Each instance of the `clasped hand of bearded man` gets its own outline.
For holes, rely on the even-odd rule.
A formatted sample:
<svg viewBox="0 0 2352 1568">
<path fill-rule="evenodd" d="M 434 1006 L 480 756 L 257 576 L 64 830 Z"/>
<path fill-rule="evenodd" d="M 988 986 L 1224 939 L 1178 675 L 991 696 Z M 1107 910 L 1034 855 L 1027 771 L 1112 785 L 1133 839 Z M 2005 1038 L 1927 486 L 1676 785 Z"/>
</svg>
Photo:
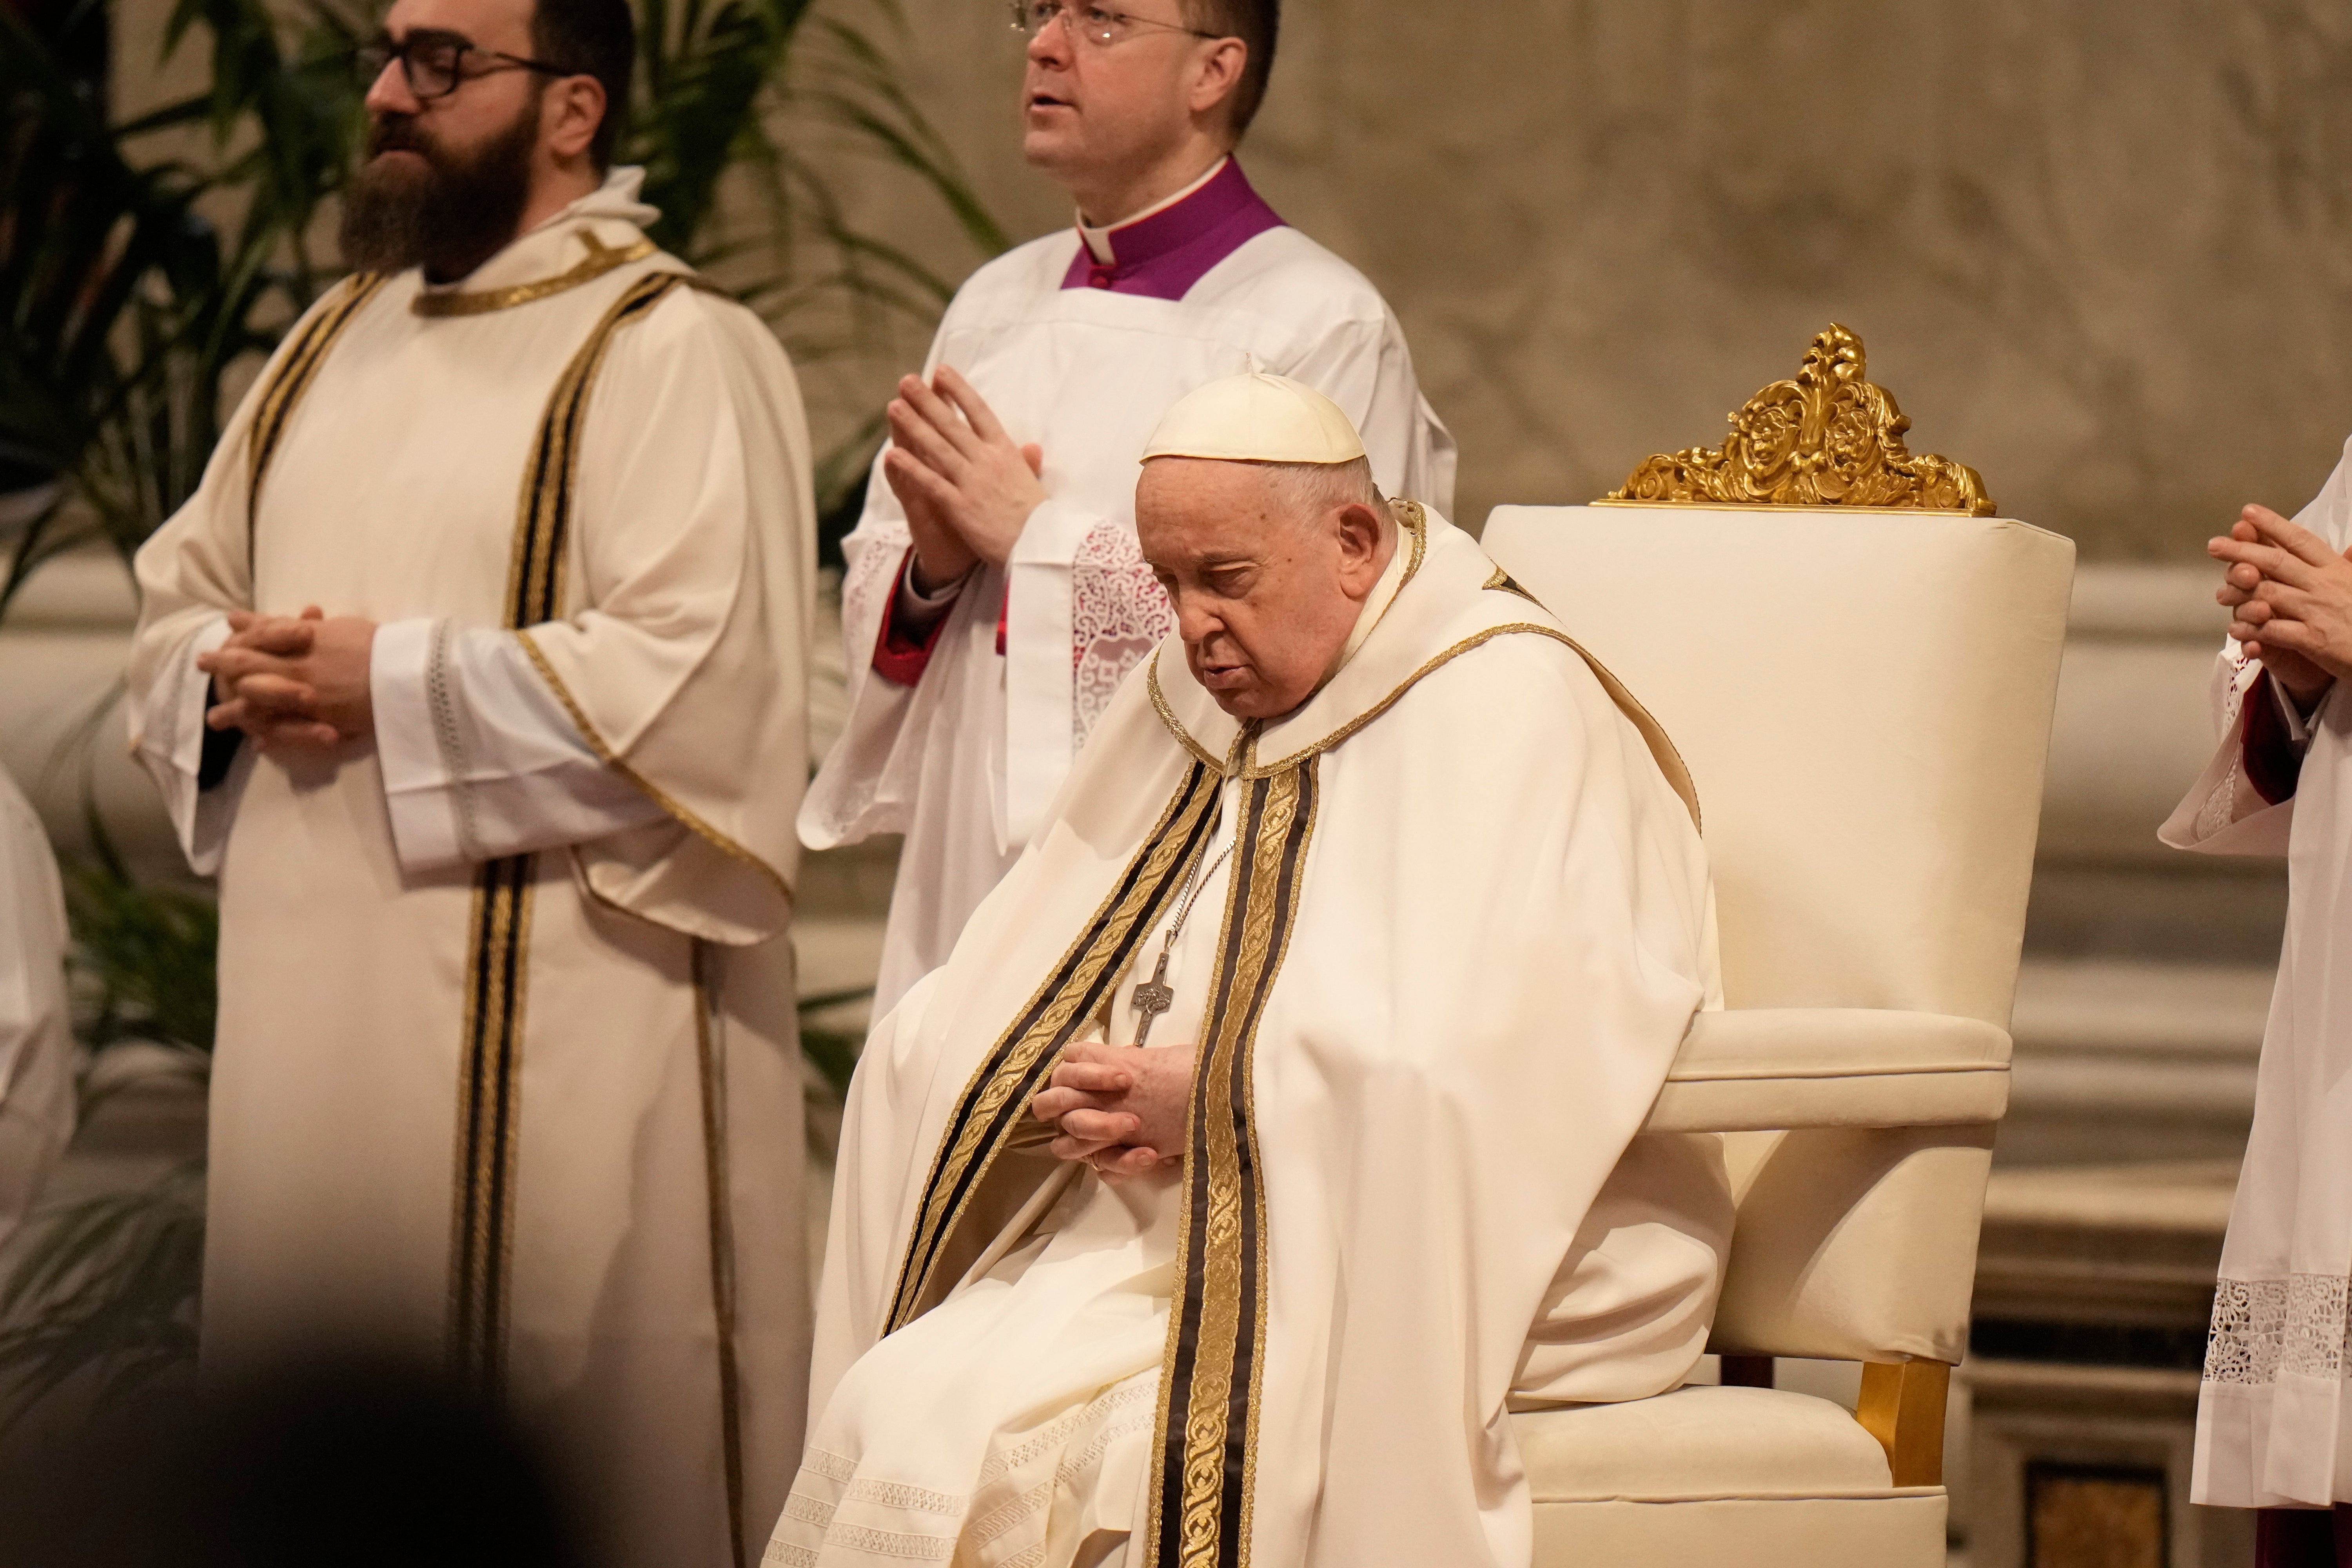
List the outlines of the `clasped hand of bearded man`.
<svg viewBox="0 0 2352 1568">
<path fill-rule="evenodd" d="M 1132 1047 L 1086 1042 L 1070 1046 L 1045 1089 L 1033 1099 L 1031 1109 L 1037 1120 L 1060 1126 L 1050 1151 L 1058 1159 L 1086 1162 L 1107 1180 L 1116 1183 L 1181 1161 L 1195 1053 L 1193 1047 Z"/>
<path fill-rule="evenodd" d="M 1009 557 L 1030 515 L 1047 497 L 1041 482 L 1042 447 L 1014 445 L 984 400 L 954 368 L 940 366 L 928 384 L 920 376 L 904 376 L 887 412 L 893 442 L 884 457 L 884 476 L 905 510 L 914 548 L 919 587 L 933 591 L 961 578 L 982 562 L 1001 566 Z"/>
<path fill-rule="evenodd" d="M 2304 711 L 2309 711 L 2337 679 L 2352 676 L 2352 563 L 2317 535 L 2265 507 L 2248 506 L 2230 535 L 2210 540 L 2208 552 L 2228 564 L 2218 602 L 2234 611 L 2230 635 L 2244 645 Z"/>
<path fill-rule="evenodd" d="M 356 616 L 328 617 L 314 605 L 294 618 L 239 611 L 228 616 L 232 636 L 218 648 L 197 658 L 198 668 L 210 675 L 220 700 L 206 712 L 206 723 L 215 730 L 243 729 L 264 751 L 321 750 L 373 732 L 370 663 L 375 623 Z"/>
</svg>

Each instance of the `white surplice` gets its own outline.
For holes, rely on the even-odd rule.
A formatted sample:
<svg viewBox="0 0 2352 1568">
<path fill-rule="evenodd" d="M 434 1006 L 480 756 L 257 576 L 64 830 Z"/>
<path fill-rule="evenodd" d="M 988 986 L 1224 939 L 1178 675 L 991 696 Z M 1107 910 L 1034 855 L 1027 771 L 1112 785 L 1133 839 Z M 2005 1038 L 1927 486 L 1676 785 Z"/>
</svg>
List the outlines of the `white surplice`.
<svg viewBox="0 0 2352 1568">
<path fill-rule="evenodd" d="M 2352 1399 L 2346 1352 L 2352 1329 L 2352 971 L 2345 953 L 2352 921 L 2352 709 L 2338 683 L 2309 721 L 2307 747 L 2291 798 L 2268 804 L 2245 778 L 2242 759 L 2248 703 L 2260 668 L 2231 642 L 2218 659 L 2212 691 L 2221 741 L 2213 760 L 2161 832 L 2168 845 L 2210 854 L 2285 855 L 2289 871 L 2289 910 L 2284 949 L 2259 1064 L 2253 1121 L 2222 1254 L 2200 1402 L 2192 1497 L 2199 1503 L 2245 1508 L 2352 1502 Z M 2352 443 L 2344 461 L 2297 521 L 2340 552 L 2352 545 Z"/>
<path fill-rule="evenodd" d="M 27 1213 L 72 1136 L 76 1118 L 75 1057 L 64 967 L 69 933 L 58 868 L 43 824 L 6 771 L 0 768 L 0 1243 L 5 1243 Z"/>
<path fill-rule="evenodd" d="M 138 557 L 143 607 L 131 667 L 133 743 L 162 785 L 193 864 L 220 877 L 220 1010 L 212 1101 L 204 1321 L 206 1364 L 231 1368 L 328 1344 L 382 1347 L 439 1362 L 491 1391 L 581 1468 L 591 1529 L 616 1563 L 723 1565 L 743 1556 L 743 1519 L 772 1516 L 771 1475 L 800 1445 L 806 1346 L 802 1093 L 789 925 L 797 849 L 792 825 L 806 769 L 804 667 L 814 557 L 807 438 L 793 373 L 766 327 L 647 243 L 630 169 L 450 287 L 426 289 L 417 272 L 340 285 L 298 326 L 228 426 L 199 492 Z M 289 616 L 309 605 L 379 622 L 370 660 L 376 733 L 324 753 L 263 755 L 247 742 L 222 777 L 205 769 L 206 679 L 193 664 L 240 607 Z"/>
<path fill-rule="evenodd" d="M 1732 1217 L 1717 1139 L 1636 1136 L 1696 1008 L 1718 1001 L 1706 864 L 1670 746 L 1459 530 L 1408 507 L 1392 602 L 1339 673 L 1295 714 L 1245 732 L 1191 679 L 1173 637 L 1115 699 L 1038 837 L 937 970 L 876 1027 L 850 1093 L 820 1310 L 808 1451 L 766 1559 L 793 1568 L 924 1561 L 1034 1568 L 1177 1562 L 1176 1536 L 1213 1560 L 1352 1568 L 1373 1563 L 1526 1564 L 1533 1520 L 1507 1412 L 1560 1402 L 1636 1399 L 1680 1384 L 1704 1349 Z M 1044 1156 L 1024 1107 L 1066 1039 L 1136 1040 L 1134 996 L 1180 920 L 1167 977 L 1176 997 L 1149 1048 L 1202 1041 L 1185 1164 L 1117 1186 Z M 1205 869 L 1189 918 L 1180 892 L 1192 865 Z"/>
<path fill-rule="evenodd" d="M 962 586 L 920 680 L 910 689 L 874 676 L 870 662 L 910 535 L 877 459 L 862 520 L 845 545 L 844 634 L 849 689 L 846 729 L 813 784 L 800 820 L 804 843 L 820 849 L 884 833 L 905 834 L 875 1001 L 877 1016 L 949 953 L 966 919 L 1016 858 L 1122 678 L 1174 625 L 1134 540 L 1133 501 L 1139 454 L 1162 412 L 1194 387 L 1254 367 L 1294 377 L 1329 395 L 1358 426 L 1382 491 L 1451 508 L 1454 443 L 1420 393 L 1401 326 L 1363 275 L 1295 229 L 1278 226 L 1246 239 L 1175 300 L 1063 285 L 1082 242 L 1071 230 L 1027 243 L 975 272 L 950 304 L 924 367 L 955 366 L 985 398 L 1015 442 L 1041 444 L 1047 500 L 1030 517 L 1005 568 L 982 567 Z"/>
</svg>

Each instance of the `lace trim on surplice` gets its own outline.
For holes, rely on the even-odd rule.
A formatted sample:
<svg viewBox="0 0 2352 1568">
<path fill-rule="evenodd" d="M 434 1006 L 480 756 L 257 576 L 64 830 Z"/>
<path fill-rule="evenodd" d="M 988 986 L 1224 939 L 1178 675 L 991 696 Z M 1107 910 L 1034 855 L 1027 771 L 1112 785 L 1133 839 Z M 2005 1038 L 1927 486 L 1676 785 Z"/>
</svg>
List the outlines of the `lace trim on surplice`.
<svg viewBox="0 0 2352 1568">
<path fill-rule="evenodd" d="M 2243 776 L 2242 743 L 2233 743 L 2231 748 L 2227 768 L 2221 779 L 2200 805 L 2196 818 L 2195 836 L 2200 841 L 2227 828 L 2246 813 L 2241 810 L 2242 791 L 2252 788 Z M 2221 731 L 2225 738 L 2239 736 L 2239 721 L 2250 684 L 2248 673 L 2257 662 L 2241 652 L 2235 658 L 2229 691 L 2223 701 Z"/>
<path fill-rule="evenodd" d="M 911 535 L 904 521 L 887 519 L 877 521 L 870 532 L 844 542 L 845 567 L 841 591 L 846 667 L 854 672 L 864 668 L 873 657 L 873 646 L 898 581 L 901 563 L 911 543 Z"/>
<path fill-rule="evenodd" d="M 2283 1375 L 2321 1381 L 2342 1381 L 2352 1356 L 2352 1281 L 2343 1276 L 2296 1274 L 2279 1279 L 2220 1279 L 2217 1287 L 2203 1377 L 2207 1383 L 2246 1385 L 2271 1385 Z"/>
<path fill-rule="evenodd" d="M 1121 681 L 1175 626 L 1173 611 L 1129 529 L 1107 521 L 1089 531 L 1074 558 L 1071 585 L 1074 679 L 1073 747 L 1082 745 Z"/>
</svg>

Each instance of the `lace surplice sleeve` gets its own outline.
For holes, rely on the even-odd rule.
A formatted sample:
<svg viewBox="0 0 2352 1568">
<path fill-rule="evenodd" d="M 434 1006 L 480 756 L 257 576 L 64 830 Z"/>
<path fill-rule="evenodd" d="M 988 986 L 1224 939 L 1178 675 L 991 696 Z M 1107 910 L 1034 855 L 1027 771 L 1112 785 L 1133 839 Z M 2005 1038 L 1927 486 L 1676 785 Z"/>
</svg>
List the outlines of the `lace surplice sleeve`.
<svg viewBox="0 0 2352 1568">
<path fill-rule="evenodd" d="M 1139 551 L 1133 533 L 1108 519 L 1097 524 L 1086 536 L 1072 564 L 1072 608 L 1074 691 L 1072 716 L 1072 750 L 1081 746 L 1122 679 L 1176 626 L 1172 608 Z"/>
</svg>

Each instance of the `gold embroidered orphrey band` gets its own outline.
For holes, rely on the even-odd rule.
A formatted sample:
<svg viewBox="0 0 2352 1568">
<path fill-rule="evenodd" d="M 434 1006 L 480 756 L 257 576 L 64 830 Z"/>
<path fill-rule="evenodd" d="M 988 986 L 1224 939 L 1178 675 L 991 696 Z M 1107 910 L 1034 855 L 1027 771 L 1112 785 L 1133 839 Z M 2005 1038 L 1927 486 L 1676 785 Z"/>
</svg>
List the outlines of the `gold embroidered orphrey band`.
<svg viewBox="0 0 2352 1568">
<path fill-rule="evenodd" d="M 1150 1494 L 1143 1568 L 1247 1568 L 1253 1518 L 1255 1463 L 1266 1336 L 1267 1231 L 1263 1168 L 1255 1121 L 1253 1059 L 1257 1030 L 1294 928 L 1318 793 L 1318 755 L 1309 755 L 1292 769 L 1243 784 L 1236 846 L 1190 1103 L 1181 1215 L 1153 1450 L 1160 1473 Z"/>
<path fill-rule="evenodd" d="M 452 1254 L 451 1361 L 460 1374 L 490 1393 L 503 1387 L 510 1295 L 517 1132 L 519 1126 L 524 949 L 513 959 L 511 1023 L 505 1030 L 483 1026 L 469 1014 L 461 1094 Z M 698 282 L 686 274 L 661 271 L 638 279 L 605 313 L 555 384 L 528 460 L 518 506 L 506 604 L 507 627 L 517 632 L 562 616 L 581 439 L 596 378 L 619 330 L 650 313 L 673 289 Z M 721 1430 L 732 1556 L 739 1568 L 747 1564 L 732 1215 L 728 1188 L 724 1056 L 707 971 L 710 957 L 698 942 L 693 946 L 695 1024 L 705 1149 L 706 1203 Z M 519 881 L 525 928 L 535 856 L 487 864 L 480 875 L 467 994 L 483 989 L 478 974 L 498 961 L 492 938 L 499 917 L 494 895 L 507 866 Z"/>
<path fill-rule="evenodd" d="M 1196 761 L 1189 767 L 1169 805 L 1097 911 L 969 1080 L 943 1131 L 925 1186 L 894 1289 L 886 1331 L 894 1331 L 922 1314 L 947 1283 L 939 1266 L 976 1192 L 1024 1123 L 1028 1106 L 1075 1035 L 1103 1008 L 1214 828 L 1220 772 Z"/>
<path fill-rule="evenodd" d="M 1252 1058 L 1257 1030 L 1293 930 L 1316 809 L 1319 759 L 1310 756 L 1290 770 L 1242 785 L 1241 821 L 1192 1090 L 1174 1301 L 1164 1358 L 1153 1452 L 1159 1456 L 1143 1562 L 1156 1568 L 1244 1568 L 1248 1559 L 1255 1445 L 1265 1338 L 1266 1212 L 1254 1113 Z M 1195 759 L 1118 884 L 965 1087 L 941 1136 L 896 1284 L 886 1332 L 915 1320 L 942 1293 L 950 1239 L 999 1154 L 1011 1144 L 1033 1098 L 1079 1027 L 1100 1013 L 1215 829 L 1221 779 L 1231 771 Z"/>
<path fill-rule="evenodd" d="M 570 269 L 549 278 L 504 288 L 470 292 L 433 292 L 421 290 L 411 300 L 410 311 L 424 318 L 452 318 L 477 315 L 513 308 L 559 294 L 593 280 L 623 266 L 653 256 L 658 248 L 650 238 L 616 247 L 605 246 L 592 231 L 583 228 L 576 232 L 590 254 Z"/>
</svg>

